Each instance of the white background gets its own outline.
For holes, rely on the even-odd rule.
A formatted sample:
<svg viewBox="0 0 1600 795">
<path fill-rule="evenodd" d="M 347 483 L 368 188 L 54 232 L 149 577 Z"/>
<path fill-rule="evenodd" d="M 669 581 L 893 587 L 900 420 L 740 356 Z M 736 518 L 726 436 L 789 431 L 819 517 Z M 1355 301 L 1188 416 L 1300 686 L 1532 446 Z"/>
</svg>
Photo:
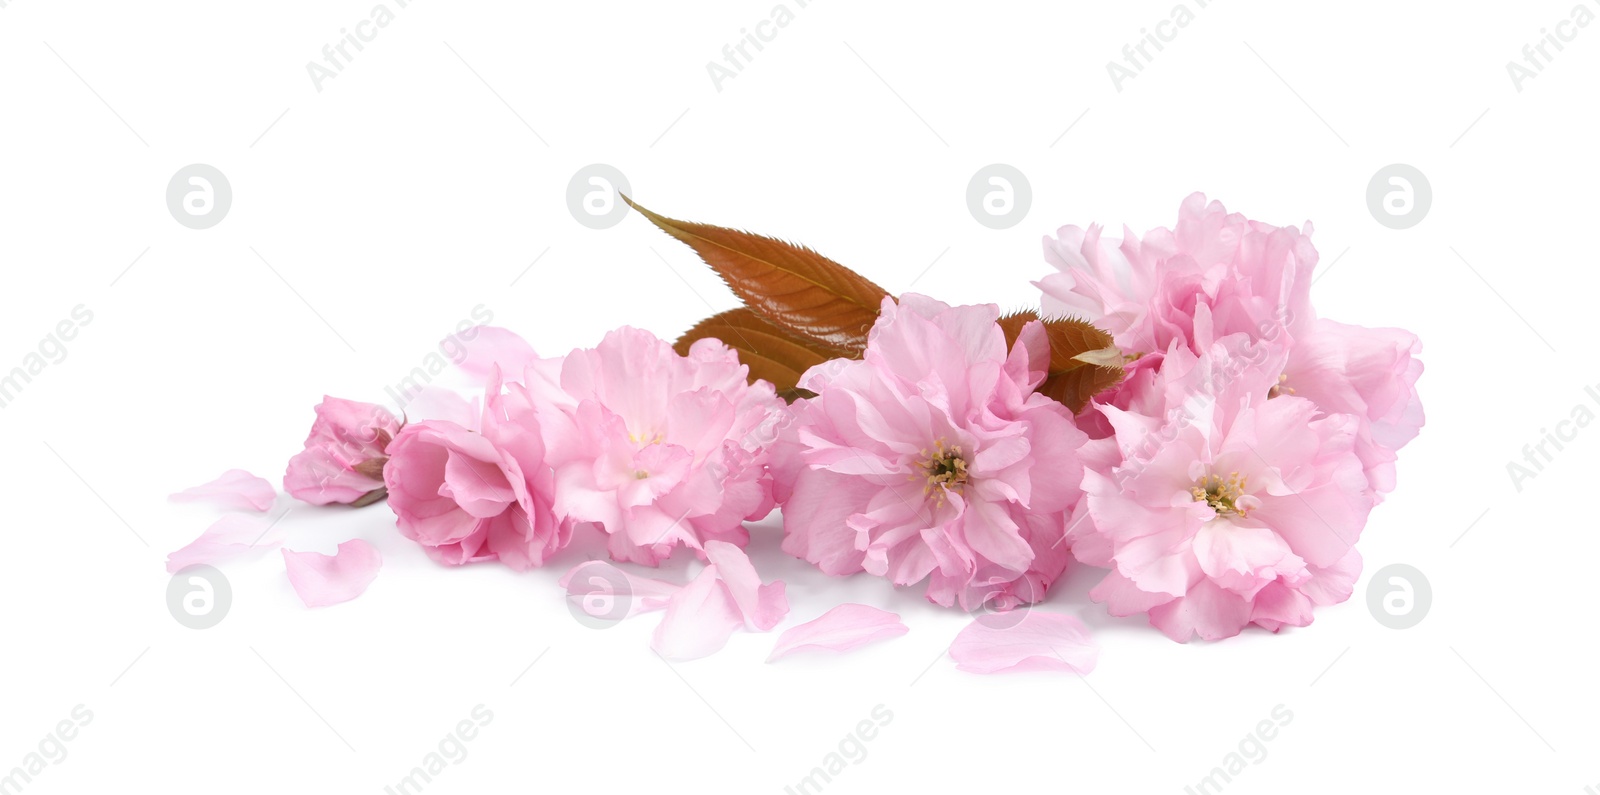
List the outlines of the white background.
<svg viewBox="0 0 1600 795">
<path fill-rule="evenodd" d="M 1509 4 L 1212 2 L 1119 92 L 1105 69 L 1176 3 L 812 3 L 719 92 L 705 69 L 775 2 L 549 4 L 412 2 L 319 93 L 306 70 L 375 0 L 258 4 L 5 1 L 0 18 L 0 372 L 20 364 L 79 303 L 94 313 L 67 351 L 0 411 L 0 476 L 8 506 L 0 555 L 0 774 L 16 765 L 80 703 L 95 717 L 26 792 L 379 792 L 403 778 L 479 703 L 495 718 L 426 792 L 629 791 L 780 792 L 804 778 L 880 703 L 894 716 L 826 792 L 1177 792 L 1196 784 L 1281 703 L 1294 718 L 1226 792 L 1577 792 L 1600 785 L 1594 635 L 1598 430 L 1584 430 L 1518 493 L 1505 466 L 1572 412 L 1600 377 L 1594 353 L 1597 23 L 1583 29 L 1519 92 L 1505 69 L 1579 0 Z M 1197 189 L 1258 220 L 1313 224 L 1323 263 L 1313 296 L 1320 314 L 1347 322 L 1407 327 L 1424 339 L 1426 429 L 1400 456 L 1399 489 L 1373 513 L 1360 547 L 1368 563 L 1354 597 L 1302 629 L 1179 646 L 1137 618 L 1113 620 L 1085 597 L 1098 573 L 1078 567 L 1041 609 L 1079 614 L 1095 629 L 1104 654 L 1093 674 L 965 675 L 942 652 L 967 619 L 868 577 L 834 581 L 776 550 L 777 516 L 757 526 L 753 555 L 765 576 L 788 580 L 796 623 L 846 600 L 898 610 L 911 634 L 845 657 L 762 663 L 776 636 L 739 634 L 719 656 L 669 667 L 647 649 L 653 616 L 594 631 L 572 620 L 554 580 L 596 548 L 575 546 L 544 571 L 438 567 L 396 533 L 383 506 L 357 512 L 296 507 L 282 522 L 297 550 L 366 537 L 384 552 L 385 570 L 360 600 L 318 611 L 297 602 L 276 552 L 223 566 L 235 590 L 231 614 L 213 630 L 186 630 L 166 612 L 164 555 L 198 535 L 213 514 L 168 504 L 164 496 L 239 465 L 277 481 L 323 393 L 377 401 L 478 304 L 550 355 L 588 344 L 624 322 L 670 337 L 735 300 L 693 255 L 635 215 L 604 231 L 578 225 L 564 198 L 573 173 L 597 161 L 623 170 L 640 202 L 667 214 L 806 242 L 890 289 L 1013 308 L 1036 303 L 1040 237 L 1064 223 L 1170 227 L 1183 196 Z M 1432 182 L 1433 206 L 1419 226 L 1398 232 L 1376 223 L 1364 198 L 1369 178 L 1390 162 L 1415 165 Z M 1393 562 L 1416 566 L 1432 583 L 1432 612 L 1413 630 L 1385 629 L 1365 605 L 1370 573 Z M 232 211 L 209 231 L 179 226 L 165 206 L 167 180 L 191 162 L 217 166 L 233 185 Z M 996 161 L 1020 168 L 1034 188 L 1028 217 L 1004 232 L 978 225 L 965 207 L 968 178 Z"/>
</svg>

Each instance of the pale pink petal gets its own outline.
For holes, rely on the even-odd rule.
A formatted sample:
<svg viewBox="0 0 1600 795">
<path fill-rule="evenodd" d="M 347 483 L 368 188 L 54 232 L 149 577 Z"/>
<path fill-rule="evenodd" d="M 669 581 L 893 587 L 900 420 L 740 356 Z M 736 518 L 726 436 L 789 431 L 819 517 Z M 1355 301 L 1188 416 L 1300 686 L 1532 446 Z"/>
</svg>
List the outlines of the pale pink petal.
<svg viewBox="0 0 1600 795">
<path fill-rule="evenodd" d="M 579 564 L 570 570 L 558 582 L 567 591 L 568 597 L 588 614 L 597 618 L 624 618 L 665 608 L 673 595 L 683 589 L 683 585 L 658 579 L 633 575 L 607 561 L 593 560 Z M 618 600 L 622 600 L 622 610 L 618 611 Z"/>
<path fill-rule="evenodd" d="M 323 607 L 349 601 L 362 594 L 376 577 L 382 565 L 381 555 L 373 545 L 363 539 L 353 539 L 338 546 L 335 554 L 331 556 L 313 552 L 301 552 L 284 549 L 280 550 L 284 558 L 288 579 L 306 607 Z"/>
<path fill-rule="evenodd" d="M 1018 618 L 1015 611 L 982 615 L 959 633 L 948 651 L 961 670 L 985 674 L 1012 671 L 1036 671 L 1065 670 L 1085 674 L 1094 669 L 1099 651 L 1083 622 L 1073 616 L 1028 609 Z"/>
<path fill-rule="evenodd" d="M 742 549 L 727 542 L 710 541 L 705 544 L 706 555 L 717 576 L 726 586 L 748 629 L 765 632 L 776 626 L 789 611 L 784 582 L 778 581 L 763 586 L 758 574 Z"/>
<path fill-rule="evenodd" d="M 693 660 L 710 655 L 721 649 L 735 630 L 744 625 L 745 621 L 726 585 L 721 581 L 714 566 L 708 566 L 691 582 L 670 598 L 662 621 L 653 635 L 652 648 L 664 658 L 672 660 Z"/>
<path fill-rule="evenodd" d="M 781 634 L 767 661 L 771 662 L 796 651 L 811 649 L 819 649 L 843 652 L 878 641 L 903 635 L 909 631 L 897 614 L 860 604 L 841 604 L 818 618 L 787 630 Z"/>
<path fill-rule="evenodd" d="M 426 386 L 414 394 L 404 403 L 405 417 L 408 423 L 426 420 L 442 420 L 451 422 L 474 431 L 480 431 L 482 411 L 479 398 L 468 399 L 455 391 L 438 386 Z"/>
<path fill-rule="evenodd" d="M 247 553 L 253 549 L 265 549 L 275 547 L 282 543 L 284 534 L 276 525 L 258 517 L 230 513 L 222 517 L 205 530 L 201 535 L 184 547 L 169 554 L 166 566 L 169 573 L 176 573 L 189 565 L 208 564 Z"/>
<path fill-rule="evenodd" d="M 206 502 L 230 509 L 249 510 L 264 512 L 270 509 L 276 499 L 276 491 L 270 482 L 243 470 L 233 468 L 211 482 L 168 496 L 170 500 L 176 502 Z"/>
<path fill-rule="evenodd" d="M 441 344 L 442 348 L 455 350 L 454 358 L 457 365 L 464 373 L 476 379 L 487 381 L 494 376 L 496 369 L 509 381 L 520 381 L 525 368 L 539 359 L 533 349 L 522 337 L 506 329 L 490 326 L 477 326 L 447 337 Z"/>
</svg>

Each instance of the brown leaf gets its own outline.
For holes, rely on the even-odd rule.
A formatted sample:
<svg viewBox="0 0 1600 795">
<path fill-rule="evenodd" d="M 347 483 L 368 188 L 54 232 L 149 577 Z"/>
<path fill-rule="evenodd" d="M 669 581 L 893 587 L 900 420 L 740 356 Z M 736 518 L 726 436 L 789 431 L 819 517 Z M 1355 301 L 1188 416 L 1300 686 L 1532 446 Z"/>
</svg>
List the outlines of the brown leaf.
<svg viewBox="0 0 1600 795">
<path fill-rule="evenodd" d="M 680 221 L 659 215 L 622 196 L 630 206 L 668 234 L 692 247 L 756 315 L 802 339 L 815 341 L 840 356 L 858 357 L 865 348 L 868 332 L 879 312 L 881 302 L 888 292 L 853 271 L 809 249 L 764 236 L 709 225 Z"/>
<path fill-rule="evenodd" d="M 1094 396 L 1115 386 L 1123 377 L 1122 355 L 1109 334 L 1086 322 L 1075 318 L 1044 320 L 1046 334 L 1050 344 L 1051 360 L 1047 376 L 1038 391 L 1066 405 L 1075 413 L 1081 412 Z M 1039 319 L 1036 312 L 1024 311 L 1002 317 L 999 321 L 1009 345 L 1014 345 L 1021 330 L 1028 322 Z"/>
<path fill-rule="evenodd" d="M 797 383 L 803 373 L 812 366 L 837 357 L 837 353 L 793 334 L 768 322 L 747 307 L 724 312 L 702 321 L 679 338 L 673 347 L 681 355 L 687 355 L 691 345 L 701 338 L 715 338 L 737 351 L 741 362 L 749 367 L 749 381 L 761 379 L 772 383 L 781 397 L 790 402 L 801 397 L 809 397 L 811 393 L 797 388 Z"/>
</svg>

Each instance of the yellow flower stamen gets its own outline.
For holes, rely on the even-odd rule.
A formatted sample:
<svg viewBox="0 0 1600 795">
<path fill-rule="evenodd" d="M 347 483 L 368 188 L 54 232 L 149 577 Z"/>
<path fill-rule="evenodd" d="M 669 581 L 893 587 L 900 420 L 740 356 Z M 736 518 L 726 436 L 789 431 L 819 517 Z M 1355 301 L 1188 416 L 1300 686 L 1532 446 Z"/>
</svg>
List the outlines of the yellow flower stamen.
<svg viewBox="0 0 1600 795">
<path fill-rule="evenodd" d="M 1268 394 L 1269 399 L 1277 397 L 1285 394 L 1290 395 L 1294 395 L 1296 391 L 1293 387 L 1287 386 L 1288 374 L 1280 374 L 1277 383 L 1270 388 Z"/>
<path fill-rule="evenodd" d="M 1216 511 L 1218 515 L 1247 516 L 1249 509 L 1239 506 L 1240 499 L 1245 496 L 1248 478 L 1240 476 L 1238 472 L 1232 472 L 1226 480 L 1216 475 L 1207 475 L 1191 488 L 1190 492 L 1195 501 L 1206 503 Z"/>
<path fill-rule="evenodd" d="M 959 494 L 968 480 L 967 463 L 960 445 L 947 447 L 945 438 L 937 440 L 935 450 L 922 449 L 921 454 L 923 458 L 916 463 L 922 474 L 911 474 L 910 480 L 925 479 L 924 496 L 932 495 L 936 506 L 944 504 L 948 492 L 953 491 Z"/>
</svg>

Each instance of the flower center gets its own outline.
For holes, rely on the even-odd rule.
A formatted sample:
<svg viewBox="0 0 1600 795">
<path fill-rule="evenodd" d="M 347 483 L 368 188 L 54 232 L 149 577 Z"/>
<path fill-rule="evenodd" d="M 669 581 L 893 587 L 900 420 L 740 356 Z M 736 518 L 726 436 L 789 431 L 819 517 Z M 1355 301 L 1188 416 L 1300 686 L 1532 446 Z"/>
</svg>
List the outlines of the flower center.
<svg viewBox="0 0 1600 795">
<path fill-rule="evenodd" d="M 1284 395 L 1294 395 L 1296 391 L 1294 388 L 1287 386 L 1288 374 L 1280 374 L 1276 384 L 1271 387 L 1268 394 L 1269 399 Z"/>
<path fill-rule="evenodd" d="M 960 445 L 948 447 L 944 438 L 937 440 L 935 450 L 922 449 L 921 454 L 923 458 L 917 462 L 926 480 L 924 495 L 933 494 L 937 505 L 945 501 L 947 492 L 952 491 L 960 493 L 968 480 L 967 464 Z M 911 480 L 919 479 L 917 474 L 911 474 Z"/>
<path fill-rule="evenodd" d="M 1245 517 L 1250 509 L 1239 504 L 1245 493 L 1247 478 L 1241 476 L 1236 472 L 1232 472 L 1226 480 L 1216 475 L 1208 475 L 1191 487 L 1190 492 L 1196 502 L 1203 502 L 1211 507 L 1220 515 L 1234 515 Z"/>
<path fill-rule="evenodd" d="M 664 435 L 659 432 L 650 437 L 646 437 L 642 435 L 629 432 L 629 438 L 630 442 L 641 447 L 646 447 L 664 442 Z"/>
</svg>

